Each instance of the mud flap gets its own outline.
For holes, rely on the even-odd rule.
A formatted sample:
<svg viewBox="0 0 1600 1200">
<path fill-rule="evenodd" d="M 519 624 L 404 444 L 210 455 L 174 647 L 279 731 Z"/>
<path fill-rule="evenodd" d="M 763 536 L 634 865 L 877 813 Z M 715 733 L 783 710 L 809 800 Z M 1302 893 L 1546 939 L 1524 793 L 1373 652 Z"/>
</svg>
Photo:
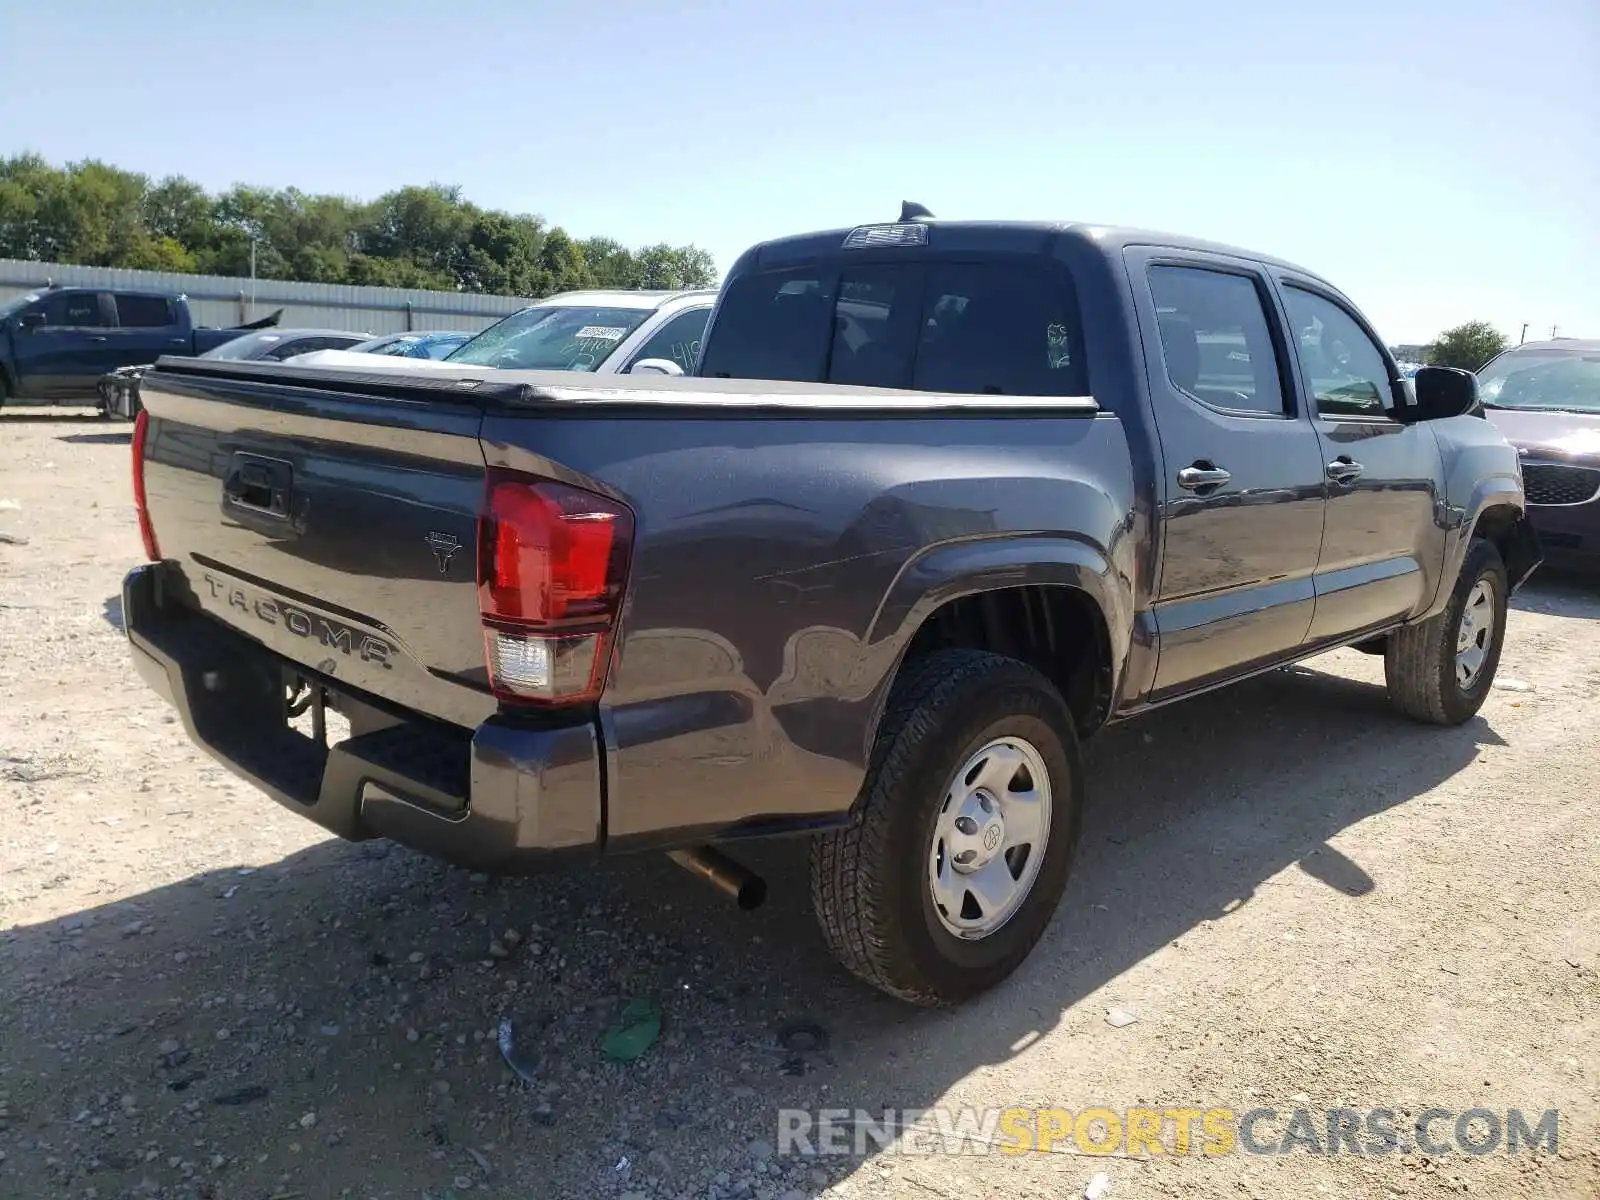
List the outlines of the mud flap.
<svg viewBox="0 0 1600 1200">
<path fill-rule="evenodd" d="M 1536 530 L 1527 516 L 1523 514 L 1514 524 L 1504 547 L 1504 560 L 1511 592 L 1515 593 L 1531 576 L 1543 560 L 1543 549 Z"/>
</svg>

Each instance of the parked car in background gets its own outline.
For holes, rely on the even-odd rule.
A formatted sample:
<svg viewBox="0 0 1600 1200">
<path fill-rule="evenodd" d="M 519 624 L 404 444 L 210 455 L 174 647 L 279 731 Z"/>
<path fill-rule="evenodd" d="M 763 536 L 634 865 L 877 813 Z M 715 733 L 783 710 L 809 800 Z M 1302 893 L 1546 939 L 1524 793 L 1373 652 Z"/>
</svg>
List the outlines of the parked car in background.
<svg viewBox="0 0 1600 1200">
<path fill-rule="evenodd" d="M 1561 339 L 1523 344 L 1500 355 L 1479 372 L 1480 398 L 1487 417 L 1519 451 L 1530 516 L 1552 563 L 1600 568 L 1600 340 Z"/>
<path fill-rule="evenodd" d="M 1418 722 L 1459 726 L 1483 705 L 1499 663 L 1508 598 L 1539 562 L 1511 446 L 1479 415 L 1473 375 L 1432 366 L 1407 383 L 1358 310 L 1328 283 L 1287 263 L 1204 242 L 1099 226 L 906 220 L 766 242 L 735 263 L 698 351 L 669 356 L 678 339 L 641 298 L 548 302 L 483 334 L 453 358 L 558 369 L 507 371 L 405 360 L 387 377 L 288 366 L 164 360 L 151 375 L 133 443 L 134 488 L 147 562 L 125 580 L 122 613 L 137 667 L 203 748 L 294 812 L 348 838 L 386 836 L 474 869 L 520 870 L 607 853 L 658 849 L 751 906 L 764 887 L 724 851 L 749 837 L 811 835 L 811 898 L 828 943 L 851 970 L 889 993 L 922 1004 L 962 1001 L 1010 974 L 1042 934 L 1069 879 L 1089 775 L 1078 745 L 1102 726 L 1341 645 L 1380 651 L 1393 703 Z M 694 379 L 637 378 L 638 355 L 698 364 Z M 350 737 L 329 741 L 327 708 L 347 717 Z M 622 358 L 635 376 L 588 377 Z M 287 719 L 308 711 L 310 737 Z"/>
<path fill-rule="evenodd" d="M 586 291 L 555 295 L 509 316 L 479 334 L 445 361 L 452 365 L 488 366 L 520 370 L 567 370 L 601 374 L 627 373 L 646 361 L 676 366 L 675 374 L 693 374 L 702 337 L 717 294 L 714 290 L 674 291 Z"/>
<path fill-rule="evenodd" d="M 426 331 L 397 333 L 376 337 L 350 347 L 348 352 L 384 355 L 418 359 L 443 359 L 473 338 L 475 333 L 467 331 Z"/>
<path fill-rule="evenodd" d="M 443 360 L 385 356 L 354 356 L 348 353 L 311 355 L 295 361 L 296 366 L 360 368 L 368 370 L 480 367 L 526 370 L 578 371 L 596 374 L 620 374 L 644 369 L 659 374 L 692 374 L 716 294 L 710 290 L 666 292 L 616 290 L 558 294 L 512 314 L 478 334 Z"/>
<path fill-rule="evenodd" d="M 203 358 L 242 361 L 283 361 L 294 356 L 318 350 L 343 350 L 369 340 L 370 335 L 358 332 L 310 328 L 264 330 L 243 336 L 204 354 Z"/>
<path fill-rule="evenodd" d="M 95 402 L 100 378 L 117 369 L 151 362 L 163 355 L 198 355 L 256 329 L 277 324 L 281 311 L 242 327 L 215 329 L 194 325 L 186 296 L 151 292 L 61 287 L 25 294 L 0 307 L 0 406 L 9 400 L 43 403 L 83 404 Z"/>
<path fill-rule="evenodd" d="M 203 358 L 236 361 L 283 361 L 294 356 L 320 350 L 337 350 L 357 345 L 369 339 L 366 334 L 339 330 L 269 328 L 238 335 L 198 356 Z M 97 391 L 101 416 L 133 419 L 140 409 L 139 385 L 143 375 L 151 364 L 145 363 L 110 372 L 98 381 Z"/>
<path fill-rule="evenodd" d="M 320 349 L 291 357 L 286 360 L 301 365 L 362 367 L 373 365 L 370 356 L 401 363 L 442 360 L 473 338 L 474 333 L 462 331 L 436 331 L 395 333 L 372 338 L 343 349 Z"/>
</svg>

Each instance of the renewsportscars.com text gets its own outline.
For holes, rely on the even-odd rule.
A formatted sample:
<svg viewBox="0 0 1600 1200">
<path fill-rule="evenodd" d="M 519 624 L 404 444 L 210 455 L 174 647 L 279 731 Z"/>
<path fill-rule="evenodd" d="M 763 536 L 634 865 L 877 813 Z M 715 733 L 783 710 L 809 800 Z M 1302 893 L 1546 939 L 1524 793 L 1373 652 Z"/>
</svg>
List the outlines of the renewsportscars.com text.
<svg viewBox="0 0 1600 1200">
<path fill-rule="evenodd" d="M 953 1154 L 1021 1154 L 1058 1149 L 1109 1156 L 1287 1154 L 1381 1156 L 1419 1151 L 1428 1155 L 1558 1152 L 1560 1111 L 1428 1108 L 1411 1117 L 1389 1108 L 1353 1109 L 1181 1107 L 1113 1109 L 1101 1106 L 1082 1109 L 1010 1107 L 1002 1109 L 946 1108 L 868 1111 L 859 1109 L 779 1110 L 777 1150 L 782 1155 Z"/>
</svg>

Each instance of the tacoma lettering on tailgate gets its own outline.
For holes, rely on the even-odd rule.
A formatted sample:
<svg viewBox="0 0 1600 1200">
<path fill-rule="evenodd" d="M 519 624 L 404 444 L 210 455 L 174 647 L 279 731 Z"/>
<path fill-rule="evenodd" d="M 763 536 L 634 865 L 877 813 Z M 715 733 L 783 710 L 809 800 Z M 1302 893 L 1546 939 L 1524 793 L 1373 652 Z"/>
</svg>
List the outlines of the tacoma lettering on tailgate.
<svg viewBox="0 0 1600 1200">
<path fill-rule="evenodd" d="M 316 641 L 324 647 L 336 650 L 346 656 L 358 656 L 362 661 L 391 669 L 394 648 L 382 639 L 355 629 L 317 613 L 308 612 L 285 601 L 266 596 L 254 596 L 236 584 L 205 573 L 203 577 L 213 599 L 225 602 L 228 607 L 253 616 L 263 623 L 284 629 L 301 638 Z"/>
</svg>

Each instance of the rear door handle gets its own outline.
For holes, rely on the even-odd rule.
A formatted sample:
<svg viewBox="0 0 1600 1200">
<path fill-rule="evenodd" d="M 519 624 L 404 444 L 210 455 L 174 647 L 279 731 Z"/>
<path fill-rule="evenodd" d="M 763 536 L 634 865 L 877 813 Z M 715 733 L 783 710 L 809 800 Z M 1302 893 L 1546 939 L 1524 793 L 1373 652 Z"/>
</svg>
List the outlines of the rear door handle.
<svg viewBox="0 0 1600 1200">
<path fill-rule="evenodd" d="M 1364 473 L 1364 465 L 1354 461 L 1347 456 L 1340 456 L 1326 465 L 1326 473 L 1328 478 L 1339 484 L 1351 484 Z"/>
<path fill-rule="evenodd" d="M 100 335 L 91 335 L 86 338 L 87 341 L 95 343 L 104 343 L 108 340 L 106 336 Z"/>
<path fill-rule="evenodd" d="M 1179 487 L 1199 493 L 1203 493 L 1217 489 L 1231 481 L 1231 473 L 1205 460 L 1201 460 L 1188 467 L 1181 469 L 1176 476 Z"/>
</svg>

